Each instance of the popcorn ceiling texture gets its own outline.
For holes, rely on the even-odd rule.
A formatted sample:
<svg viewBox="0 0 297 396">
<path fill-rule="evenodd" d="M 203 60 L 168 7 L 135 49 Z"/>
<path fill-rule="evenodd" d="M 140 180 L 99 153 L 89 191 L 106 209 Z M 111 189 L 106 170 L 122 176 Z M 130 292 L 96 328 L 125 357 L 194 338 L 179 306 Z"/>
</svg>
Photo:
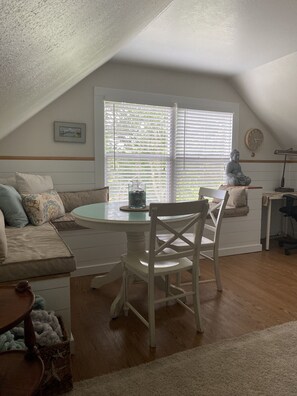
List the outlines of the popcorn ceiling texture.
<svg viewBox="0 0 297 396">
<path fill-rule="evenodd" d="M 0 139 L 43 108 L 108 60 L 130 39 L 137 34 L 169 4 L 171 0 L 37 0 L 0 0 Z"/>
</svg>

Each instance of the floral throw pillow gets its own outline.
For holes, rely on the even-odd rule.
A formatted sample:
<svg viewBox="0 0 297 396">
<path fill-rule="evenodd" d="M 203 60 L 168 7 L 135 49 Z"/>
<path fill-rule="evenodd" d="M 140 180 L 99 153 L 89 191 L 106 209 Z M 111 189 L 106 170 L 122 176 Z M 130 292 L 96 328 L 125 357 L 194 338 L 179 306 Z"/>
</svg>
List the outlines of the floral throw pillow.
<svg viewBox="0 0 297 396">
<path fill-rule="evenodd" d="M 66 213 L 61 199 L 55 189 L 47 192 L 36 194 L 22 194 L 22 200 L 23 206 L 31 223 L 37 226 L 62 216 Z"/>
</svg>

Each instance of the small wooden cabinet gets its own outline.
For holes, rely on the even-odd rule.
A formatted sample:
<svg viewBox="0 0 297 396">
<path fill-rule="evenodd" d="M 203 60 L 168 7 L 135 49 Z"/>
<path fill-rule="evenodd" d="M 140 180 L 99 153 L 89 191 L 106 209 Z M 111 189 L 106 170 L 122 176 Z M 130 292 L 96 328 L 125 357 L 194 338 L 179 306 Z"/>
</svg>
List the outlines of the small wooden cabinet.
<svg viewBox="0 0 297 396">
<path fill-rule="evenodd" d="M 12 286 L 0 286 L 0 334 L 4 333 L 12 328 L 22 321 L 24 321 L 25 344 L 29 350 L 23 351 L 18 350 L 14 351 L 8 351 L 0 353 L 0 395 L 7 395 L 11 396 L 20 395 L 33 395 L 38 391 L 44 372 L 44 366 L 42 360 L 39 356 L 37 348 L 35 344 L 36 340 L 34 331 L 30 315 L 34 301 L 34 296 L 28 282 L 22 280 L 16 287 Z"/>
</svg>

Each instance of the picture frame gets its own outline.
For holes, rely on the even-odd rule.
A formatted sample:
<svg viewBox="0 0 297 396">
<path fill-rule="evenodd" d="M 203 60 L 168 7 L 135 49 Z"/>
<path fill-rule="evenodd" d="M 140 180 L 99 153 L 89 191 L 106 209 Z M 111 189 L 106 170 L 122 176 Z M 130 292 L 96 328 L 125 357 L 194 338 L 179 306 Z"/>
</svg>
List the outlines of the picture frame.
<svg viewBox="0 0 297 396">
<path fill-rule="evenodd" d="M 81 143 L 85 143 L 86 141 L 86 124 L 84 123 L 79 123 L 65 122 L 55 121 L 54 124 L 54 141 L 59 142 Z"/>
</svg>

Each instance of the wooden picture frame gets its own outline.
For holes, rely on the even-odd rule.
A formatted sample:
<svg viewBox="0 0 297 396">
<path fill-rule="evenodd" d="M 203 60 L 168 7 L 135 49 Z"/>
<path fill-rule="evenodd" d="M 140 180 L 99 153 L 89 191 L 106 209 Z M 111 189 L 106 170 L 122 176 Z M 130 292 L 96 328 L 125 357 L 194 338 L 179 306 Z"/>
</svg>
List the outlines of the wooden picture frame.
<svg viewBox="0 0 297 396">
<path fill-rule="evenodd" d="M 86 141 L 86 124 L 84 123 L 77 123 L 65 122 L 55 121 L 54 124 L 54 141 L 59 142 L 81 143 L 85 143 Z"/>
</svg>

